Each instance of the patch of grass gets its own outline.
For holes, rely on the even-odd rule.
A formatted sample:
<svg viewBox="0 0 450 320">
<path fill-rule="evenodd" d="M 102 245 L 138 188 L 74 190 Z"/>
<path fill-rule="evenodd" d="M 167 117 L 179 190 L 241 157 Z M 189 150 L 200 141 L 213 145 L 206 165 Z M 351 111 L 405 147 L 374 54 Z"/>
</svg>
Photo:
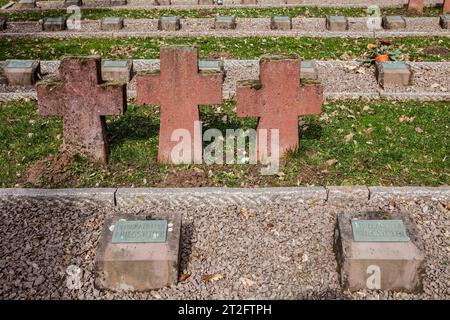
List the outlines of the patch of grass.
<svg viewBox="0 0 450 320">
<path fill-rule="evenodd" d="M 344 8 L 322 7 L 286 7 L 282 8 L 221 8 L 199 9 L 123 9 L 113 10 L 109 8 L 85 9 L 81 9 L 82 19 L 99 20 L 106 16 L 119 16 L 130 19 L 154 19 L 163 16 L 175 15 L 185 18 L 198 18 L 213 17 L 217 15 L 232 15 L 243 18 L 269 17 L 275 15 L 281 15 L 293 17 L 323 17 L 327 15 L 340 15 L 356 17 L 360 17 L 369 16 L 365 8 Z M 50 10 L 6 12 L 1 14 L 8 17 L 10 21 L 35 21 L 47 17 L 69 15 L 64 9 L 51 9 Z M 381 15 L 401 15 L 410 16 L 415 15 L 407 12 L 406 7 L 401 8 L 390 7 L 392 8 L 381 8 Z M 424 11 L 424 16 L 437 16 L 441 14 L 442 8 L 440 5 L 435 7 L 427 7 Z"/>
<path fill-rule="evenodd" d="M 99 55 L 105 58 L 121 58 L 150 59 L 159 58 L 159 50 L 161 45 L 197 45 L 201 57 L 218 58 L 256 59 L 265 54 L 278 55 L 285 55 L 296 54 L 302 59 L 338 59 L 349 60 L 361 57 L 367 52 L 367 45 L 377 40 L 369 38 L 348 39 L 336 38 L 286 37 L 258 37 L 236 38 L 201 37 L 193 38 L 153 38 L 73 39 L 60 39 L 0 38 L 0 60 L 13 59 L 39 59 L 46 60 L 59 59 L 65 55 Z M 400 49 L 404 54 L 403 59 L 411 61 L 445 61 L 450 60 L 450 54 L 442 55 L 425 54 L 424 49 L 431 47 L 450 47 L 450 37 L 403 37 L 391 40 L 395 47 Z"/>
<path fill-rule="evenodd" d="M 211 185 L 236 187 L 241 186 L 341 185 L 350 184 L 385 185 L 423 185 L 434 186 L 450 184 L 450 105 L 446 102 L 390 102 L 381 100 L 372 102 L 358 101 L 325 103 L 321 116 L 304 116 L 299 129 L 300 148 L 286 156 L 280 169 L 282 174 L 274 176 L 260 176 L 259 165 L 187 165 L 179 166 L 158 164 L 156 160 L 158 147 L 159 107 L 141 107 L 130 103 L 127 113 L 122 117 L 107 117 L 110 160 L 108 165 L 95 165 L 78 156 L 68 169 L 75 180 L 51 182 L 45 178 L 37 187 L 133 186 L 200 186 Z M 39 159 L 57 155 L 62 141 L 62 122 L 60 117 L 39 117 L 36 112 L 36 102 L 20 102 L 0 103 L 0 187 L 32 186 L 24 181 L 27 169 Z M 207 106 L 200 108 L 204 131 L 210 128 L 216 128 L 222 131 L 232 128 L 256 128 L 256 118 L 238 118 L 235 112 L 235 102 L 229 101 L 219 106 Z"/>
</svg>

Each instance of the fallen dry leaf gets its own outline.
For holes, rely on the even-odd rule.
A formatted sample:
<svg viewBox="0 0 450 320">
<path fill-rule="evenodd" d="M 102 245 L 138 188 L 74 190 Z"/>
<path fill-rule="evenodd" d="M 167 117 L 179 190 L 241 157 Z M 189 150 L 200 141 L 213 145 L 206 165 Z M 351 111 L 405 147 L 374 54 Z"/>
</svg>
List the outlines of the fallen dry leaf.
<svg viewBox="0 0 450 320">
<path fill-rule="evenodd" d="M 355 133 L 351 133 L 345 136 L 344 137 L 344 141 L 347 142 L 351 142 L 353 140 L 354 134 Z"/>
<path fill-rule="evenodd" d="M 204 275 L 202 276 L 202 280 L 206 282 L 214 282 L 220 280 L 224 277 L 222 273 L 215 273 L 211 275 Z"/>
<path fill-rule="evenodd" d="M 181 273 L 179 277 L 179 281 L 181 282 L 186 281 L 189 277 L 190 279 L 190 274 L 186 273 Z"/>
<path fill-rule="evenodd" d="M 250 279 L 246 278 L 242 278 L 244 277 L 240 278 L 241 283 L 246 287 L 250 287 L 256 285 L 256 282 Z"/>
<path fill-rule="evenodd" d="M 333 158 L 334 159 L 330 159 L 326 161 L 326 163 L 327 165 L 331 166 L 337 163 L 338 161 L 337 159 Z"/>
<path fill-rule="evenodd" d="M 417 133 L 423 133 L 424 132 L 423 129 L 419 128 L 421 127 L 416 127 L 415 130 Z"/>
<path fill-rule="evenodd" d="M 241 209 L 240 213 L 247 219 L 250 219 L 248 218 L 252 217 L 252 211 L 248 208 L 245 207 Z"/>
<path fill-rule="evenodd" d="M 370 127 L 364 130 L 365 135 L 366 134 L 371 134 L 374 130 L 374 128 L 372 127 Z"/>
<path fill-rule="evenodd" d="M 406 122 L 406 123 L 410 123 L 414 121 L 415 117 L 409 117 L 405 115 L 401 115 L 403 116 L 400 116 L 399 120 L 401 123 Z"/>
</svg>

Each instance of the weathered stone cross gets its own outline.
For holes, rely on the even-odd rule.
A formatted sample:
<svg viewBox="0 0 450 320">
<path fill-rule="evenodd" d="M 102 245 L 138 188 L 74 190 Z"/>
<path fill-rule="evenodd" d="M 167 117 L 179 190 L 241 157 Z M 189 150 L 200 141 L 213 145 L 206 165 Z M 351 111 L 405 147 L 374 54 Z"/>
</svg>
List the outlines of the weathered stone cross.
<svg viewBox="0 0 450 320">
<path fill-rule="evenodd" d="M 82 154 L 97 162 L 106 163 L 108 156 L 106 133 L 105 115 L 122 115 L 126 108 L 126 84 L 120 83 L 102 83 L 100 72 L 100 59 L 95 57 L 69 57 L 62 60 L 59 69 L 60 81 L 42 81 L 37 84 L 37 91 L 39 114 L 43 116 L 63 116 L 64 130 L 64 138 L 63 151 L 72 154 Z"/>
<path fill-rule="evenodd" d="M 414 11 L 420 14 L 424 13 L 423 12 L 424 6 L 424 0 L 409 0 L 408 5 L 408 11 Z M 450 0 L 444 0 L 443 5 L 443 14 L 450 13 Z"/>
<path fill-rule="evenodd" d="M 257 159 L 264 162 L 263 154 L 268 155 L 271 149 L 270 136 L 270 129 L 279 129 L 279 153 L 281 157 L 288 149 L 296 149 L 298 145 L 298 116 L 312 114 L 320 114 L 323 101 L 323 88 L 319 85 L 300 85 L 300 59 L 290 57 L 269 57 L 260 59 L 260 81 L 243 81 L 238 83 L 237 92 L 237 116 L 242 117 L 259 117 L 257 132 L 257 140 L 262 139 L 261 130 L 267 129 L 267 152 L 259 148 L 260 140 L 257 144 Z"/>
<path fill-rule="evenodd" d="M 158 161 L 163 162 L 174 162 L 171 156 L 171 152 L 178 141 L 171 141 L 171 137 L 175 130 L 183 129 L 189 132 L 191 140 L 191 151 L 189 160 L 182 162 L 193 163 L 200 163 L 202 159 L 202 142 L 201 129 L 194 127 L 199 120 L 199 113 L 198 106 L 206 104 L 220 104 L 222 100 L 222 86 L 223 76 L 221 72 L 199 72 L 198 65 L 198 56 L 196 47 L 183 46 L 163 46 L 160 50 L 160 73 L 142 73 L 137 75 L 137 104 L 153 104 L 161 106 Z"/>
</svg>

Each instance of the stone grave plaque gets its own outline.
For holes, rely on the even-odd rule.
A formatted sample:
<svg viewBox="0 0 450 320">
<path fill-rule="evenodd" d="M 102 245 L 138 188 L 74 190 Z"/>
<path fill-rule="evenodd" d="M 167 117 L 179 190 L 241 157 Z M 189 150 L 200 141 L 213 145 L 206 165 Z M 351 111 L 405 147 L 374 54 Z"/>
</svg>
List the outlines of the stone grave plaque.
<svg viewBox="0 0 450 320">
<path fill-rule="evenodd" d="M 406 232 L 406 230 L 402 220 L 357 220 L 355 219 L 351 221 L 354 241 L 359 242 L 406 242 L 410 240 Z"/>
<path fill-rule="evenodd" d="M 126 68 L 128 65 L 128 61 L 126 60 L 105 60 L 103 64 L 104 67 L 117 68 Z"/>
<path fill-rule="evenodd" d="M 198 63 L 199 70 L 204 71 L 214 71 L 219 72 L 223 71 L 223 65 L 222 61 L 218 60 L 199 60 Z"/>
<path fill-rule="evenodd" d="M 7 60 L 4 70 L 5 75 L 8 81 L 8 85 L 13 86 L 19 85 L 20 86 L 27 86 L 34 85 L 38 79 L 38 75 L 40 72 L 40 62 L 33 60 Z"/>
<path fill-rule="evenodd" d="M 167 220 L 159 220 L 129 221 L 119 220 L 115 225 L 112 238 L 112 243 L 160 243 L 166 241 L 167 225 Z"/>
<path fill-rule="evenodd" d="M 10 68 L 15 68 L 13 69 L 20 68 L 31 68 L 33 65 L 33 61 L 31 60 L 12 60 L 8 62 L 7 67 Z"/>
<path fill-rule="evenodd" d="M 126 60 L 103 60 L 102 63 L 101 74 L 102 72 L 102 79 L 107 81 L 124 82 L 129 82 L 132 76 L 133 70 L 133 61 L 130 59 Z"/>
</svg>

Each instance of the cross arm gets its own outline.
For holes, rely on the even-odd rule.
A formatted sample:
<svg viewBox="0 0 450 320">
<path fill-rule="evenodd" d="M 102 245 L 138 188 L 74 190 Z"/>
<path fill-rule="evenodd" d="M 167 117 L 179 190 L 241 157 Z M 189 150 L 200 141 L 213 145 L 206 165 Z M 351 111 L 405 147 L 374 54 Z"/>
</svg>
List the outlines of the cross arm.
<svg viewBox="0 0 450 320">
<path fill-rule="evenodd" d="M 199 74 L 199 82 L 198 89 L 200 92 L 198 96 L 201 97 L 198 104 L 218 104 L 222 103 L 222 88 L 223 76 L 222 72 L 215 72 L 213 73 L 209 72 L 205 73 L 201 72 Z"/>
<path fill-rule="evenodd" d="M 299 89 L 297 101 L 300 101 L 299 106 L 298 115 L 320 114 L 322 110 L 323 98 L 323 87 L 320 85 L 302 85 Z"/>
<path fill-rule="evenodd" d="M 261 93 L 262 84 L 258 81 L 241 81 L 237 83 L 237 105 L 236 112 L 239 117 L 260 117 L 260 105 L 259 98 Z"/>
<path fill-rule="evenodd" d="M 60 81 L 49 81 L 41 81 L 37 83 L 36 88 L 38 104 L 38 109 L 39 115 L 44 116 L 62 116 L 64 113 L 65 102 L 62 98 L 64 95 L 64 84 Z"/>
<path fill-rule="evenodd" d="M 145 73 L 138 73 L 136 77 L 137 102 L 140 105 L 146 104 L 161 105 L 161 93 L 160 76 L 159 72 Z"/>
<path fill-rule="evenodd" d="M 126 92 L 126 84 L 117 82 L 105 82 L 96 86 L 97 91 L 94 97 L 92 97 L 94 100 L 94 104 L 99 115 L 122 115 L 126 110 L 127 103 Z"/>
</svg>

